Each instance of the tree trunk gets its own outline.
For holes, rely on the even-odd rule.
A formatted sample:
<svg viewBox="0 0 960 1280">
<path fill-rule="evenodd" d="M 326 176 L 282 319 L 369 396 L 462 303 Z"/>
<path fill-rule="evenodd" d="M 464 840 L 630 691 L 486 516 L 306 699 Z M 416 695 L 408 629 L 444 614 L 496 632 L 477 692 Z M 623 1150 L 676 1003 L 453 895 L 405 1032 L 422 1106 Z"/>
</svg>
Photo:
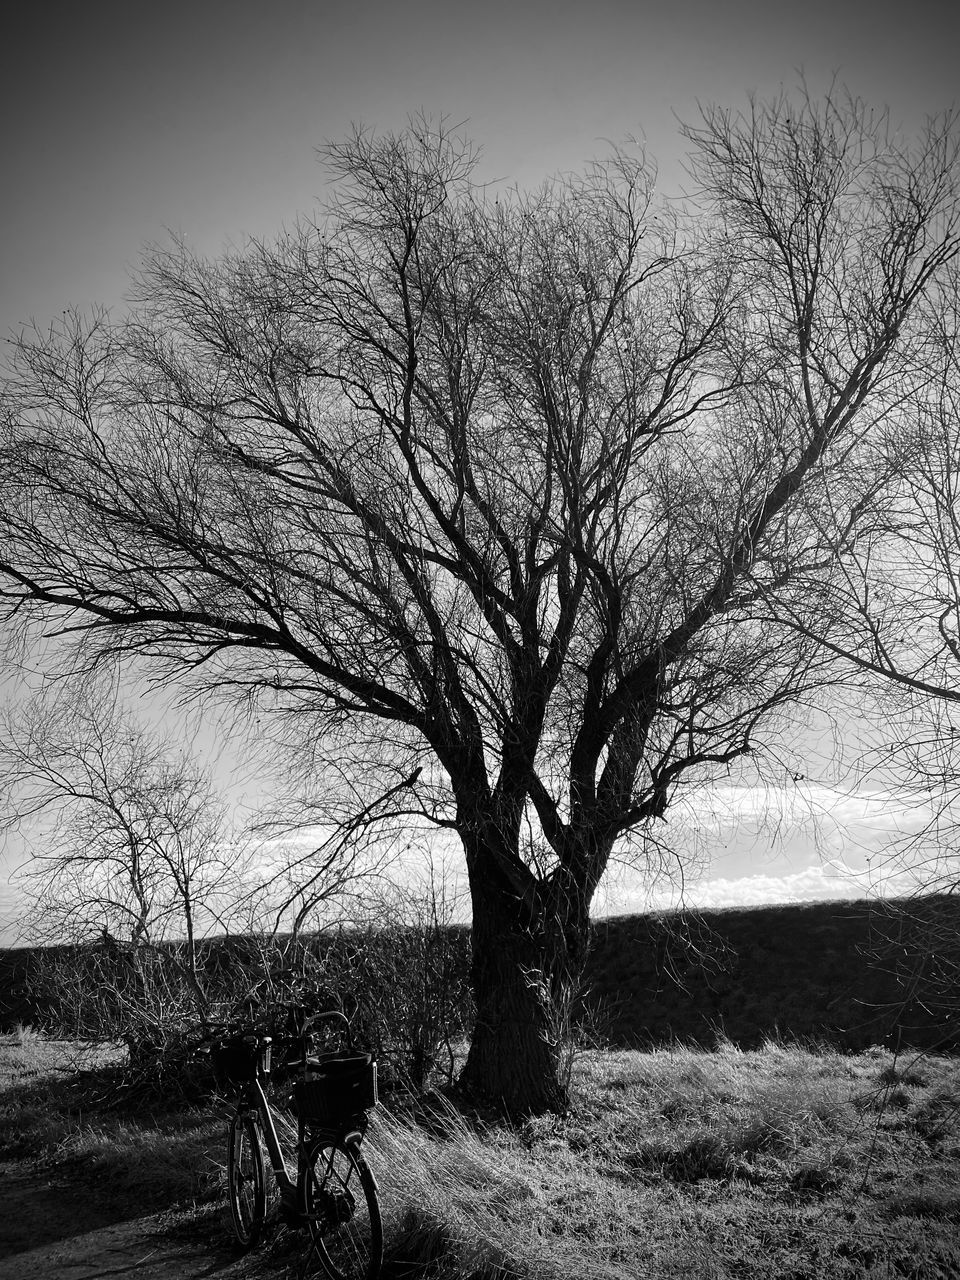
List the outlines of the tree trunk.
<svg viewBox="0 0 960 1280">
<path fill-rule="evenodd" d="M 473 911 L 473 951 L 472 980 L 477 1019 L 461 1083 L 470 1094 L 495 1105 L 513 1118 L 548 1112 L 563 1114 L 569 1105 L 570 1013 L 583 968 L 588 938 L 588 912 L 586 904 L 563 898 L 559 912 L 541 902 L 535 910 L 523 906 L 509 890 L 493 886 L 492 877 L 471 876 Z"/>
</svg>

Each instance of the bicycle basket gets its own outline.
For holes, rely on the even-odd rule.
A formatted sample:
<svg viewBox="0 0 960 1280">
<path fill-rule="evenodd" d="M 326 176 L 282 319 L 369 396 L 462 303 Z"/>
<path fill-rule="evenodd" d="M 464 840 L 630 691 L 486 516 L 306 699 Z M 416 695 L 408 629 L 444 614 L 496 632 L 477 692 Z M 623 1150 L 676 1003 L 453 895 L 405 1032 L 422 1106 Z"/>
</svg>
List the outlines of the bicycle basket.
<svg viewBox="0 0 960 1280">
<path fill-rule="evenodd" d="M 215 1076 L 218 1080 L 231 1083 L 244 1083 L 254 1080 L 257 1075 L 257 1066 L 260 1053 L 256 1041 L 251 1038 L 235 1037 L 223 1041 L 213 1047 L 211 1053 L 211 1059 Z M 266 1073 L 270 1071 L 270 1045 L 263 1049 L 263 1068 Z"/>
<path fill-rule="evenodd" d="M 297 1115 L 307 1123 L 326 1125 L 340 1124 L 377 1105 L 377 1082 L 376 1063 L 370 1054 L 335 1056 L 322 1062 L 310 1078 L 296 1082 L 294 1092 Z"/>
</svg>

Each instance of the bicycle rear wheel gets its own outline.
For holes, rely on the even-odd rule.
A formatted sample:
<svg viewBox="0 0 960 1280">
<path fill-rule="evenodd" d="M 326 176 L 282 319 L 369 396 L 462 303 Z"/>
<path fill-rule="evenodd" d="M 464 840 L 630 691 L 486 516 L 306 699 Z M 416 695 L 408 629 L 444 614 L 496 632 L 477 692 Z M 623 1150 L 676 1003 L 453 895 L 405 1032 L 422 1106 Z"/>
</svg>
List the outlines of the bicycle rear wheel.
<svg viewBox="0 0 960 1280">
<path fill-rule="evenodd" d="M 317 1141 L 310 1151 L 302 1171 L 301 1199 L 305 1212 L 313 1250 L 330 1280 L 378 1280 L 383 1256 L 382 1224 L 376 1182 L 363 1157 L 352 1143 L 348 1145 L 328 1137 Z"/>
<path fill-rule="evenodd" d="M 250 1249 L 256 1245 L 260 1237 L 266 1214 L 266 1190 L 259 1118 L 254 1112 L 239 1109 L 232 1119 L 229 1136 L 227 1173 L 229 1200 L 234 1231 L 237 1241 L 243 1249 Z"/>
</svg>

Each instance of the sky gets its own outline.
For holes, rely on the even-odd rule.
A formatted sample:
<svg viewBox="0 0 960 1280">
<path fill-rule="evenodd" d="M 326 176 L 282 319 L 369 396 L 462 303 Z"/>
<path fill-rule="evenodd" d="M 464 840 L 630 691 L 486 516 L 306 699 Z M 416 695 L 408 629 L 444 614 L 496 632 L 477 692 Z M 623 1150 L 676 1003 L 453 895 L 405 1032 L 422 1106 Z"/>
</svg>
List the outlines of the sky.
<svg viewBox="0 0 960 1280">
<path fill-rule="evenodd" d="M 742 107 L 751 91 L 763 96 L 796 85 L 800 70 L 816 93 L 836 79 L 874 104 L 889 106 L 894 124 L 910 130 L 960 97 L 956 58 L 960 11 L 948 3 L 723 3 L 719 0 L 548 2 L 389 2 L 199 0 L 152 5 L 93 0 L 89 4 L 19 5 L 6 17 L 0 49 L 0 337 L 34 320 L 43 327 L 68 306 L 120 306 L 142 247 L 176 232 L 209 256 L 252 235 L 267 237 L 324 200 L 324 176 L 315 149 L 346 134 L 353 122 L 394 130 L 419 110 L 460 123 L 483 150 L 482 178 L 534 186 L 551 173 L 580 167 L 612 141 L 640 135 L 659 164 L 661 189 L 669 193 L 682 183 L 682 147 L 676 119 L 695 120 L 698 101 Z M 745 791 L 718 830 L 713 858 L 701 880 L 704 905 L 723 897 L 738 901 L 847 896 L 864 885 L 864 844 L 876 845 L 876 803 L 853 797 L 850 832 L 823 856 L 822 840 L 798 819 L 788 786 L 759 802 Z M 16 855 L 0 853 L 0 920 L 14 905 L 4 878 Z M 640 888 L 605 889 L 610 910 L 639 900 Z M 826 780 L 828 809 L 850 798 Z"/>
</svg>

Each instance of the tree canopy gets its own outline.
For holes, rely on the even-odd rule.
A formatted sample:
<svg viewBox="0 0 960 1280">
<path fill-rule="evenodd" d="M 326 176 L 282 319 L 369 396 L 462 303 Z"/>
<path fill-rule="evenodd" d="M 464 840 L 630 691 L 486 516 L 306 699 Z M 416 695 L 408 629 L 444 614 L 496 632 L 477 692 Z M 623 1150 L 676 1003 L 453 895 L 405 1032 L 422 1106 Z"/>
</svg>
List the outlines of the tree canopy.
<svg viewBox="0 0 960 1280">
<path fill-rule="evenodd" d="M 479 1011 L 466 1080 L 516 1111 L 562 1105 L 558 1071 L 563 1010 L 583 961 L 589 903 L 613 851 L 662 816 L 682 781 L 703 778 L 762 745 L 781 714 L 833 679 L 852 624 L 842 585 L 890 524 L 892 498 L 914 456 L 917 406 L 927 404 L 960 235 L 955 137 L 945 117 L 908 144 L 859 101 L 798 96 L 732 113 L 712 108 L 687 130 L 693 188 L 685 204 L 656 201 L 652 165 L 628 147 L 531 193 L 478 187 L 469 143 L 421 119 L 399 136 L 359 132 L 325 150 L 335 194 L 327 211 L 276 240 L 209 262 L 179 243 L 149 252 L 128 318 L 74 317 L 17 341 L 2 400 L 0 594 L 11 618 L 53 620 L 87 655 L 140 654 L 171 679 L 181 675 L 297 718 L 315 742 L 315 756 L 461 837 L 474 909 L 474 986 Z"/>
</svg>

